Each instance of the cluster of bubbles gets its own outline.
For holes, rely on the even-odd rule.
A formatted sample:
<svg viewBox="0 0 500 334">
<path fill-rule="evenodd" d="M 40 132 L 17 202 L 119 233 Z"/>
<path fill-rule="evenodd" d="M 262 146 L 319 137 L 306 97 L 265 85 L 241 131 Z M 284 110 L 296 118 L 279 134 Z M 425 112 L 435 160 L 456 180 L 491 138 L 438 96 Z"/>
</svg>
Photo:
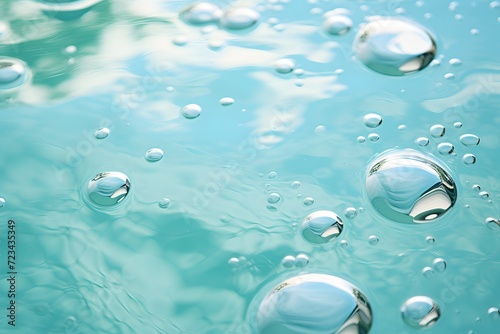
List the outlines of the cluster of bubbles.
<svg viewBox="0 0 500 334">
<path fill-rule="evenodd" d="M 291 268 L 295 267 L 299 268 L 303 268 L 309 264 L 309 257 L 305 254 L 301 253 L 296 256 L 290 255 L 285 256 L 282 260 L 281 263 L 285 268 Z"/>
<path fill-rule="evenodd" d="M 363 116 L 363 122 L 366 127 L 372 129 L 374 129 L 378 127 L 382 124 L 383 120 L 382 116 L 377 113 L 368 113 Z M 374 142 L 378 141 L 381 137 L 376 133 L 369 133 L 368 136 L 369 141 Z M 360 143 L 364 143 L 366 141 L 366 137 L 362 136 L 358 136 L 356 140 Z"/>
<path fill-rule="evenodd" d="M 438 258 L 434 259 L 433 264 L 432 266 L 427 266 L 422 269 L 422 275 L 426 277 L 430 277 L 434 276 L 434 273 L 437 272 L 439 273 L 444 272 L 447 267 L 447 264 L 445 260 L 441 258 Z"/>
</svg>

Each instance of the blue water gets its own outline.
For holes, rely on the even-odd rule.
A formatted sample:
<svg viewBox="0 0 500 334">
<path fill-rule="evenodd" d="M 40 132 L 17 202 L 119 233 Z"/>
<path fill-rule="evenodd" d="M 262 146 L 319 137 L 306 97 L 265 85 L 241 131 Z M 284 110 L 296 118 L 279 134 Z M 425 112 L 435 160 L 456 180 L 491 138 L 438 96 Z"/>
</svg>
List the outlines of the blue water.
<svg viewBox="0 0 500 334">
<path fill-rule="evenodd" d="M 500 4 L 496 1 L 235 1 L 212 1 L 224 12 L 242 6 L 260 15 L 247 29 L 236 30 L 217 17 L 207 24 L 195 25 L 178 16 L 192 2 L 159 0 L 49 1 L 1 1 L 0 6 L 0 58 L 20 60 L 22 65 L 0 68 L 0 132 L 4 138 L 0 153 L 0 232 L 0 333 L 259 333 L 256 317 L 263 297 L 282 282 L 302 274 L 322 274 L 340 277 L 361 290 L 372 308 L 371 333 L 413 333 L 419 331 L 405 323 L 400 307 L 413 296 L 429 296 L 439 307 L 441 316 L 425 333 L 500 333 L 500 291 L 499 223 L 500 165 L 500 71 L 499 62 Z M 366 189 L 367 168 L 385 151 L 410 148 L 437 162 L 454 180 L 458 197 L 442 216 L 424 223 L 401 222 L 376 210 Z M 408 74 L 394 76 L 368 67 L 352 47 L 363 24 L 375 15 L 402 18 L 423 27 L 435 41 L 434 62 Z M 100 205 L 89 198 L 88 183 L 101 172 L 120 172 L 130 179 L 130 191 L 115 205 Z M 321 210 L 333 211 L 344 222 L 341 233 L 321 244 L 302 237 L 302 223 L 310 213 Z M 324 14 L 339 7 L 353 26 L 340 36 L 325 32 Z M 15 221 L 15 274 L 8 268 L 9 220 Z M 180 108 L 195 103 L 202 109 L 198 118 L 184 118 Z M 365 126 L 363 116 L 376 112 L 384 121 L 376 128 Z M 161 148 L 164 157 L 154 163 L 144 158 L 147 150 Z M 467 146 L 459 141 L 462 134 L 473 134 L 481 139 L 478 145 Z M 433 137 L 430 128 L 438 123 L 446 128 L 443 137 Z M 323 333 L 323 327 L 311 323 L 299 333 Z M 291 72 L 276 65 L 277 60 L 292 59 Z M 109 136 L 98 140 L 94 132 L 101 128 L 109 129 Z M 7 308 L 13 300 L 16 306 L 14 327 Z M 415 200 L 410 190 L 396 194 L 404 200 Z M 15 297 L 9 297 L 10 277 L 15 276 Z M 307 305 L 299 304 L 306 323 L 310 316 Z M 429 139 L 425 147 L 415 143 L 420 136 Z M 229 96 L 235 102 L 224 106 L 219 100 Z M 445 259 L 446 268 L 434 263 L 437 258 Z M 393 192 L 406 188 L 395 184 Z M 312 305 L 330 305 L 325 300 Z"/>
</svg>

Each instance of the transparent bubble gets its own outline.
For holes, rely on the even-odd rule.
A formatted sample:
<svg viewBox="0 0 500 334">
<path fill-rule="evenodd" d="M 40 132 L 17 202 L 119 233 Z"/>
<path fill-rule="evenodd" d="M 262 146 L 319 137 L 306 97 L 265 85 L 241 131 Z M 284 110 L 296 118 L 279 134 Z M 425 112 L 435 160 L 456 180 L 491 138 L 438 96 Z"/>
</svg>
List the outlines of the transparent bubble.
<svg viewBox="0 0 500 334">
<path fill-rule="evenodd" d="M 488 199 L 490 195 L 489 194 L 487 191 L 480 191 L 479 194 L 480 197 L 484 199 Z"/>
<path fill-rule="evenodd" d="M 228 262 L 229 265 L 234 268 L 238 266 L 239 264 L 239 259 L 235 257 L 233 257 L 229 259 Z"/>
<path fill-rule="evenodd" d="M 436 258 L 433 262 L 434 269 L 438 272 L 442 272 L 446 270 L 447 264 L 445 260 L 441 258 Z"/>
<path fill-rule="evenodd" d="M 301 225 L 301 233 L 305 239 L 313 243 L 325 243 L 339 236 L 343 229 L 343 221 L 333 212 L 325 210 L 320 210 L 312 213 L 305 218 Z"/>
<path fill-rule="evenodd" d="M 268 176 L 269 179 L 273 179 L 277 177 L 277 173 L 273 171 L 269 173 Z"/>
<path fill-rule="evenodd" d="M 460 128 L 464 125 L 460 122 L 456 122 L 453 124 L 455 128 Z"/>
<path fill-rule="evenodd" d="M 435 242 L 435 238 L 432 236 L 427 236 L 426 238 L 426 242 L 429 244 L 434 244 Z"/>
<path fill-rule="evenodd" d="M 373 235 L 372 235 L 370 236 L 369 236 L 368 240 L 371 245 L 377 245 L 379 241 L 379 238 L 377 236 Z"/>
<path fill-rule="evenodd" d="M 492 217 L 489 217 L 485 219 L 485 222 L 488 228 L 489 228 L 492 230 L 498 230 L 500 227 L 500 220 Z"/>
<path fill-rule="evenodd" d="M 358 135 L 357 140 L 359 143 L 364 143 L 366 140 L 367 139 L 363 136 L 359 136 Z"/>
<path fill-rule="evenodd" d="M 298 181 L 293 181 L 290 186 L 292 187 L 290 188 L 297 189 L 301 186 L 301 183 Z"/>
<path fill-rule="evenodd" d="M 383 17 L 361 26 L 359 31 L 355 38 L 353 47 L 358 59 L 369 68 L 377 72 L 388 75 L 399 76 L 409 73 L 421 70 L 427 66 L 432 60 L 436 53 L 436 45 L 433 38 L 427 30 L 416 23 L 412 21 L 395 18 Z"/>
<path fill-rule="evenodd" d="M 168 208 L 170 206 L 171 202 L 171 200 L 167 198 L 163 198 L 158 202 L 158 206 L 163 209 Z"/>
<path fill-rule="evenodd" d="M 64 53 L 69 55 L 72 54 L 76 53 L 77 49 L 78 48 L 74 45 L 70 45 L 68 46 L 64 49 Z"/>
<path fill-rule="evenodd" d="M 479 144 L 480 142 L 480 138 L 477 136 L 473 134 L 464 134 L 460 136 L 460 141 L 463 145 L 468 146 L 475 146 Z"/>
<path fill-rule="evenodd" d="M 67 21 L 74 20 L 78 19 L 88 12 L 94 6 L 103 0 L 38 0 L 40 9 L 48 16 L 56 18 L 63 21 Z"/>
<path fill-rule="evenodd" d="M 496 319 L 500 318 L 500 312 L 499 308 L 495 307 L 490 307 L 487 312 L 489 316 L 493 319 Z"/>
<path fill-rule="evenodd" d="M 476 163 L 476 159 L 475 155 L 468 153 L 470 154 L 464 154 L 464 156 L 462 158 L 463 163 L 467 165 L 472 165 Z"/>
<path fill-rule="evenodd" d="M 448 80 L 454 79 L 455 78 L 455 74 L 451 73 L 446 73 L 445 75 L 444 73 L 444 78 Z"/>
<path fill-rule="evenodd" d="M 407 128 L 407 126 L 403 124 L 401 125 L 399 125 L 398 128 L 399 131 L 405 131 Z"/>
<path fill-rule="evenodd" d="M 100 128 L 95 131 L 94 135 L 96 139 L 103 139 L 107 137 L 109 135 L 110 131 L 108 128 L 102 127 L 104 128 Z"/>
<path fill-rule="evenodd" d="M 28 80 L 29 76 L 29 70 L 25 62 L 15 58 L 5 57 L 0 57 L 0 90 L 5 89 L 9 89 L 16 88 L 20 86 Z"/>
<path fill-rule="evenodd" d="M 429 139 L 425 137 L 420 137 L 418 138 L 417 138 L 415 142 L 416 142 L 416 144 L 422 147 L 424 147 L 428 145 L 429 143 Z"/>
<path fill-rule="evenodd" d="M 477 184 L 474 184 L 472 187 L 473 190 L 477 191 L 481 190 L 481 186 Z"/>
<path fill-rule="evenodd" d="M 5 204 L 5 199 L 0 197 L 0 208 L 4 206 Z"/>
<path fill-rule="evenodd" d="M 299 68 L 297 70 L 296 68 L 293 72 L 294 75 L 298 77 L 304 76 L 304 74 L 305 74 L 303 69 Z"/>
<path fill-rule="evenodd" d="M 461 65 L 461 60 L 457 58 L 453 58 L 449 60 L 449 64 L 453 66 L 456 66 Z"/>
<path fill-rule="evenodd" d="M 163 157 L 163 152 L 161 149 L 157 148 L 152 148 L 147 151 L 145 155 L 145 159 L 149 162 L 155 162 L 160 161 Z"/>
<path fill-rule="evenodd" d="M 411 149 L 391 150 L 379 156 L 368 166 L 366 178 L 366 187 L 368 198 L 376 210 L 384 216 L 394 221 L 404 223 L 425 223 L 440 217 L 448 211 L 455 203 L 457 196 L 455 183 L 447 171 L 431 158 Z"/>
<path fill-rule="evenodd" d="M 224 106 L 228 106 L 233 104 L 236 101 L 233 98 L 229 97 L 224 97 L 219 100 L 220 105 Z"/>
<path fill-rule="evenodd" d="M 188 39 L 187 36 L 183 35 L 177 35 L 172 38 L 172 43 L 178 46 L 183 46 L 187 44 L 188 43 Z"/>
<path fill-rule="evenodd" d="M 97 174 L 88 184 L 87 189 L 87 195 L 92 202 L 100 206 L 113 206 L 123 201 L 129 193 L 131 185 L 127 176 L 120 172 L 105 172 Z"/>
<path fill-rule="evenodd" d="M 439 124 L 434 124 L 436 125 L 431 126 L 430 131 L 431 136 L 435 138 L 443 137 L 446 131 L 445 127 L 443 125 Z"/>
<path fill-rule="evenodd" d="M 197 104 L 189 104 L 181 108 L 181 113 L 185 118 L 192 119 L 196 118 L 201 114 L 202 110 L 202 108 Z"/>
<path fill-rule="evenodd" d="M 370 128 L 375 128 L 381 125 L 383 121 L 383 117 L 378 114 L 374 113 L 368 113 L 370 114 L 366 114 L 363 118 L 363 122 L 365 125 L 366 126 Z"/>
<path fill-rule="evenodd" d="M 242 7 L 236 7 L 228 10 L 224 13 L 220 21 L 223 27 L 232 30 L 241 30 L 253 27 L 259 22 L 260 16 L 258 12 L 250 8 Z"/>
<path fill-rule="evenodd" d="M 371 133 L 368 135 L 368 139 L 372 142 L 375 142 L 379 140 L 380 138 L 380 136 L 376 133 Z"/>
<path fill-rule="evenodd" d="M 425 277 L 429 277 L 427 278 L 434 276 L 434 269 L 431 267 L 427 266 L 422 269 L 422 275 Z"/>
<path fill-rule="evenodd" d="M 292 268 L 294 265 L 295 267 L 296 259 L 295 257 L 291 255 L 287 255 L 282 259 L 281 264 L 286 268 Z"/>
<path fill-rule="evenodd" d="M 440 316 L 440 311 L 439 307 L 434 300 L 428 297 L 424 296 L 416 296 L 409 299 L 402 305 L 401 310 L 402 317 L 405 323 L 411 327 L 416 328 L 427 328 L 431 327 L 439 320 Z"/>
<path fill-rule="evenodd" d="M 343 248 L 347 248 L 348 245 L 349 247 L 349 242 L 347 240 L 343 239 L 341 240 L 340 241 L 340 246 Z"/>
<path fill-rule="evenodd" d="M 295 266 L 301 268 L 302 268 L 308 265 L 310 260 L 308 256 L 305 254 L 298 254 L 295 259 Z"/>
<path fill-rule="evenodd" d="M 325 126 L 319 125 L 321 126 L 317 126 L 314 131 L 317 135 L 321 136 L 325 135 L 327 130 Z"/>
<path fill-rule="evenodd" d="M 326 33 L 334 35 L 342 35 L 346 33 L 351 29 L 353 24 L 352 20 L 348 17 L 344 15 L 333 15 L 326 18 L 323 24 L 323 29 Z"/>
<path fill-rule="evenodd" d="M 357 212 L 356 208 L 352 207 L 349 207 L 345 209 L 344 214 L 346 218 L 351 219 L 357 216 Z"/>
<path fill-rule="evenodd" d="M 440 154 L 445 155 L 450 154 L 454 152 L 454 145 L 450 143 L 446 142 L 444 142 L 438 144 L 437 149 Z"/>
<path fill-rule="evenodd" d="M 320 274 L 302 274 L 288 279 L 280 283 L 265 296 L 258 307 L 255 323 L 259 334 L 270 334 L 285 333 L 289 334 L 310 333 L 368 333 L 372 323 L 372 313 L 370 305 L 365 295 L 356 287 L 349 282 L 335 276 Z"/>
<path fill-rule="evenodd" d="M 274 204 L 278 203 L 281 199 L 281 198 L 280 194 L 276 193 L 270 193 L 267 198 L 267 202 L 270 204 Z"/>
<path fill-rule="evenodd" d="M 303 201 L 303 204 L 306 206 L 310 206 L 314 204 L 315 200 L 313 197 L 305 197 Z"/>
<path fill-rule="evenodd" d="M 278 60 L 274 63 L 274 67 L 277 72 L 283 74 L 291 73 L 294 69 L 296 65 L 295 66 L 295 62 L 291 59 L 287 58 L 283 58 Z"/>
<path fill-rule="evenodd" d="M 222 10 L 216 5 L 211 3 L 203 2 L 198 2 L 200 3 L 195 3 L 188 6 L 181 11 L 179 15 L 183 21 L 189 24 L 195 25 L 199 25 L 213 23 L 219 20 L 222 15 Z"/>
</svg>

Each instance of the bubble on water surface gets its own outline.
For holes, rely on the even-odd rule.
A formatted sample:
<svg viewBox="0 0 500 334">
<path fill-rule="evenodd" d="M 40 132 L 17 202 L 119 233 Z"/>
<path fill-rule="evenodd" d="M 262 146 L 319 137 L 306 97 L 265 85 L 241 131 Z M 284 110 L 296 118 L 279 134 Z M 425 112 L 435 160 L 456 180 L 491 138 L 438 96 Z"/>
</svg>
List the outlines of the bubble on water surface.
<svg viewBox="0 0 500 334">
<path fill-rule="evenodd" d="M 435 238 L 432 236 L 427 236 L 426 239 L 425 239 L 428 244 L 434 244 L 435 242 Z"/>
<path fill-rule="evenodd" d="M 344 210 L 344 214 L 346 218 L 351 219 L 357 216 L 357 212 L 356 208 L 352 207 L 349 207 Z"/>
<path fill-rule="evenodd" d="M 226 28 L 230 30 L 241 30 L 250 28 L 256 26 L 260 18 L 260 16 L 258 12 L 250 8 L 244 7 L 236 7 L 228 10 L 224 13 L 220 20 L 221 25 Z"/>
<path fill-rule="evenodd" d="M 325 126 L 321 125 L 319 126 L 317 126 L 314 131 L 318 136 L 324 136 L 326 134 L 327 130 Z"/>
<path fill-rule="evenodd" d="M 433 59 L 436 53 L 436 45 L 434 39 L 426 29 L 414 22 L 396 18 L 382 17 L 361 26 L 359 31 L 355 38 L 353 48 L 358 59 L 369 68 L 377 72 L 388 75 L 399 76 L 409 73 L 421 70 L 427 66 Z"/>
<path fill-rule="evenodd" d="M 280 194 L 274 192 L 274 193 L 269 194 L 267 198 L 267 202 L 270 204 L 274 204 L 278 203 L 281 199 L 281 198 Z"/>
<path fill-rule="evenodd" d="M 461 65 L 461 60 L 457 58 L 453 58 L 449 60 L 449 64 L 453 66 L 456 66 Z"/>
<path fill-rule="evenodd" d="M 357 140 L 359 143 L 364 143 L 366 140 L 367 139 L 363 136 L 359 136 L 358 135 Z"/>
<path fill-rule="evenodd" d="M 379 241 L 379 238 L 377 236 L 373 235 L 372 235 L 370 236 L 369 236 L 368 240 L 371 245 L 377 245 Z"/>
<path fill-rule="evenodd" d="M 293 181 L 290 186 L 291 186 L 292 189 L 298 189 L 301 185 L 302 184 L 298 181 Z"/>
<path fill-rule="evenodd" d="M 456 122 L 453 124 L 455 128 L 460 128 L 464 125 L 460 122 Z"/>
<path fill-rule="evenodd" d="M 441 313 L 439 307 L 434 300 L 428 297 L 424 296 L 416 296 L 409 299 L 402 305 L 401 310 L 402 317 L 405 323 L 411 327 L 416 328 L 428 328 L 433 326 L 439 319 Z"/>
<path fill-rule="evenodd" d="M 109 135 L 110 131 L 108 128 L 104 127 L 102 128 L 100 128 L 95 131 L 94 135 L 96 139 L 103 139 L 107 137 Z"/>
<path fill-rule="evenodd" d="M 434 124 L 436 125 L 432 125 L 430 129 L 430 133 L 432 137 L 437 138 L 444 136 L 445 132 L 446 133 L 446 127 L 440 124 Z"/>
<path fill-rule="evenodd" d="M 201 114 L 202 110 L 202 108 L 197 104 L 189 104 L 181 108 L 181 115 L 188 119 L 192 119 L 196 118 Z"/>
<path fill-rule="evenodd" d="M 424 147 L 428 145 L 429 143 L 429 139 L 425 137 L 420 137 L 418 138 L 417 138 L 415 142 L 416 142 L 416 144 L 422 147 Z"/>
<path fill-rule="evenodd" d="M 160 161 L 163 157 L 163 152 L 161 149 L 157 148 L 151 148 L 153 149 L 149 149 L 145 154 L 145 159 L 149 162 L 155 162 Z"/>
<path fill-rule="evenodd" d="M 273 171 L 269 173 L 268 176 L 269 179 L 273 179 L 277 177 L 277 173 Z"/>
<path fill-rule="evenodd" d="M 391 150 L 379 156 L 368 166 L 366 178 L 366 189 L 369 200 L 377 211 L 384 216 L 394 221 L 404 223 L 425 223 L 440 217 L 448 211 L 455 203 L 457 196 L 455 182 L 447 171 L 431 158 L 411 149 Z"/>
<path fill-rule="evenodd" d="M 466 154 L 464 154 L 462 158 L 463 163 L 467 165 L 471 165 L 475 164 L 477 159 L 476 159 L 475 155 L 468 153 Z"/>
<path fill-rule="evenodd" d="M 281 264 L 286 268 L 292 268 L 294 265 L 295 267 L 296 259 L 295 257 L 291 255 L 287 255 L 282 259 Z"/>
<path fill-rule="evenodd" d="M 127 176 L 120 172 L 105 172 L 97 174 L 88 184 L 87 189 L 87 195 L 92 202 L 100 206 L 113 206 L 123 201 L 129 193 L 131 185 Z"/>
<path fill-rule="evenodd" d="M 479 144 L 480 142 L 480 138 L 477 136 L 473 134 L 464 134 L 460 136 L 460 141 L 463 145 L 468 146 L 475 146 Z"/>
<path fill-rule="evenodd" d="M 448 80 L 454 79 L 455 78 L 455 74 L 451 73 L 446 73 L 445 75 L 444 73 L 444 78 Z"/>
<path fill-rule="evenodd" d="M 496 319 L 500 318 L 500 312 L 499 308 L 495 307 L 490 307 L 487 312 L 489 316 L 493 319 Z"/>
<path fill-rule="evenodd" d="M 222 15 L 222 10 L 216 5 L 211 3 L 203 2 L 197 2 L 199 3 L 194 3 L 188 6 L 181 11 L 179 15 L 181 19 L 185 22 L 189 24 L 196 25 L 201 25 L 206 24 L 213 23 L 219 20 Z"/>
<path fill-rule="evenodd" d="M 301 225 L 301 232 L 304 238 L 309 241 L 315 243 L 325 243 L 339 236 L 343 229 L 343 221 L 333 212 L 325 210 L 321 210 L 309 214 L 304 220 Z"/>
<path fill-rule="evenodd" d="M 91 10 L 91 8 L 101 2 L 103 0 L 37 0 L 40 8 L 47 16 L 56 18 L 63 21 L 68 21 L 78 19 Z"/>
<path fill-rule="evenodd" d="M 487 191 L 481 191 L 480 190 L 479 195 L 482 199 L 488 199 L 490 195 L 489 194 Z"/>
<path fill-rule="evenodd" d="M 346 33 L 351 29 L 353 24 L 352 20 L 348 17 L 344 15 L 331 15 L 326 18 L 322 26 L 323 29 L 326 33 L 334 35 L 342 35 Z"/>
<path fill-rule="evenodd" d="M 446 270 L 447 264 L 445 260 L 441 258 L 437 258 L 433 261 L 433 265 L 434 269 L 438 272 L 442 272 Z"/>
<path fill-rule="evenodd" d="M 295 67 L 295 63 L 292 59 L 288 58 L 283 58 L 278 60 L 274 63 L 274 67 L 277 72 L 282 74 L 286 74 L 291 72 L 293 71 Z"/>
<path fill-rule="evenodd" d="M 227 106 L 231 105 L 236 101 L 233 98 L 229 97 L 224 97 L 219 100 L 220 105 L 223 106 Z"/>
<path fill-rule="evenodd" d="M 298 254 L 295 259 L 295 266 L 299 268 L 302 268 L 308 265 L 310 260 L 309 261 L 309 257 L 305 254 Z"/>
<path fill-rule="evenodd" d="M 168 208 L 170 206 L 171 202 L 171 200 L 167 198 L 163 198 L 158 202 L 158 206 L 163 209 Z"/>
<path fill-rule="evenodd" d="M 20 60 L 15 58 L 5 57 L 0 57 L 0 90 L 5 89 L 10 89 L 18 87 L 28 80 L 29 76 L 29 70 L 27 66 L 24 62 Z"/>
<path fill-rule="evenodd" d="M 434 269 L 431 267 L 427 266 L 422 269 L 422 274 L 423 276 L 428 278 L 434 276 Z"/>
<path fill-rule="evenodd" d="M 374 113 L 368 113 L 370 114 L 366 114 L 363 118 L 363 121 L 364 125 L 370 128 L 375 128 L 381 125 L 383 121 L 383 117 L 378 114 Z"/>
<path fill-rule="evenodd" d="M 438 144 L 437 149 L 440 154 L 445 155 L 450 154 L 454 152 L 454 145 L 450 143 L 446 142 L 444 142 Z"/>
<path fill-rule="evenodd" d="M 380 136 L 376 133 L 371 133 L 368 135 L 368 139 L 372 142 L 375 142 L 379 140 L 380 138 Z"/>
<path fill-rule="evenodd" d="M 370 305 L 365 295 L 356 287 L 349 282 L 335 276 L 320 274 L 303 274 L 285 280 L 272 289 L 259 304 L 255 322 L 259 334 L 268 334 L 285 333 L 289 334 L 310 333 L 368 333 L 372 323 L 372 313 Z"/>
<path fill-rule="evenodd" d="M 315 200 L 313 197 L 305 197 L 303 201 L 303 204 L 306 206 L 310 206 L 314 204 Z"/>
<path fill-rule="evenodd" d="M 496 230 L 500 229 L 500 220 L 493 217 L 489 217 L 485 219 L 485 222 L 488 228 L 489 228 L 492 230 Z"/>
<path fill-rule="evenodd" d="M 5 204 L 5 199 L 0 197 L 0 208 L 4 206 Z"/>
</svg>

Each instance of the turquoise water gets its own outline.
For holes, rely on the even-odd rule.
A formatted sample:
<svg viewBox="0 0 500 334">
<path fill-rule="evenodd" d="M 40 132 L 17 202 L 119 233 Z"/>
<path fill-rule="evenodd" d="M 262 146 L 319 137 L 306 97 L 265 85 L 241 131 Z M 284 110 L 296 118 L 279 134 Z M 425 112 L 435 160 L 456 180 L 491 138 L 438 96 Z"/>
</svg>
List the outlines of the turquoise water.
<svg viewBox="0 0 500 334">
<path fill-rule="evenodd" d="M 59 1 L 4 1 L 0 2 L 0 130 L 4 139 L 0 156 L 0 289 L 0 333 L 337 333 L 345 318 L 330 324 L 330 309 L 341 315 L 357 306 L 352 293 L 339 292 L 336 278 L 324 291 L 321 283 L 291 284 L 278 291 L 291 300 L 280 306 L 267 295 L 283 282 L 336 275 L 359 290 L 370 305 L 369 325 L 353 332 L 412 333 L 422 330 L 401 313 L 416 296 L 429 297 L 441 310 L 425 333 L 500 333 L 500 275 L 499 228 L 500 165 L 500 71 L 499 60 L 500 4 L 496 1 L 214 1 L 197 16 L 186 9 L 192 2 L 159 0 Z M 394 151 L 411 157 L 390 162 L 398 169 L 371 168 Z M 309 214 L 324 210 L 335 213 L 314 225 L 306 224 Z M 89 190 L 89 182 L 103 172 L 120 172 L 111 178 Z M 15 222 L 15 248 L 9 241 L 9 219 Z M 264 324 L 284 320 L 283 328 L 273 331 Z M 15 276 L 15 297 L 9 297 L 10 277 Z M 8 254 L 15 249 L 14 270 L 9 269 Z M 368 186 L 370 169 L 378 179 L 376 186 Z M 7 308 L 15 301 L 15 327 Z M 308 228 L 317 236 L 307 238 Z"/>
</svg>

